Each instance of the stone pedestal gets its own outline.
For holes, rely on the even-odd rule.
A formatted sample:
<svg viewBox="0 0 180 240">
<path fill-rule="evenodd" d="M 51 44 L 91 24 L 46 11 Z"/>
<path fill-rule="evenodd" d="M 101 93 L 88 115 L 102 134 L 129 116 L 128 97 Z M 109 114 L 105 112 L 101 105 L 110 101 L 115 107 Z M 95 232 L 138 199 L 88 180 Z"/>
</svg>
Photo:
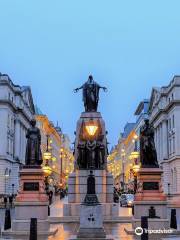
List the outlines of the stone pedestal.
<svg viewBox="0 0 180 240">
<path fill-rule="evenodd" d="M 101 113 L 97 112 L 83 112 L 80 117 L 77 123 L 76 131 L 75 148 L 75 171 L 69 176 L 68 189 L 68 204 L 64 204 L 63 213 L 64 216 L 79 217 L 80 215 L 80 206 L 84 199 L 87 192 L 87 178 L 90 173 L 90 170 L 93 170 L 93 175 L 95 175 L 95 180 L 96 184 L 95 188 L 98 199 L 102 206 L 102 212 L 104 219 L 110 219 L 119 215 L 119 206 L 113 202 L 113 176 L 107 172 L 107 139 L 106 137 L 107 133 L 105 127 L 105 123 L 102 118 Z M 83 147 L 83 155 L 78 145 L 83 146 L 87 143 L 88 137 L 84 126 L 92 121 L 98 128 L 96 135 L 94 137 L 94 141 L 98 142 L 103 146 L 104 152 L 100 152 L 101 159 L 96 150 L 94 159 L 95 163 L 100 162 L 99 167 L 95 165 L 96 166 L 89 167 L 89 165 L 84 166 L 81 162 L 85 162 L 89 160 L 89 156 L 87 153 L 87 148 Z"/>
<path fill-rule="evenodd" d="M 68 194 L 68 204 L 64 204 L 63 213 L 64 216 L 73 216 L 75 217 L 80 216 L 80 206 L 84 199 L 87 192 L 87 178 L 90 172 L 89 170 L 75 170 L 75 172 L 70 175 L 69 180 L 68 187 L 69 185 Z M 105 170 L 94 170 L 93 173 L 95 175 L 96 189 L 96 194 L 100 203 L 102 204 L 102 209 L 103 217 L 106 219 L 117 217 L 119 212 L 118 209 L 118 204 L 113 203 L 113 178 L 111 174 L 110 174 Z"/>
<path fill-rule="evenodd" d="M 167 214 L 167 198 L 163 191 L 161 183 L 161 177 L 163 172 L 161 169 L 157 168 L 141 168 L 139 172 L 138 171 L 137 182 L 138 186 L 137 188 L 137 192 L 135 195 L 134 207 L 133 226 L 134 229 L 141 226 L 141 216 L 147 216 L 151 215 L 150 211 L 150 208 L 154 210 L 155 216 L 156 217 L 149 217 L 148 219 L 149 229 L 160 229 L 169 228 L 169 222 Z"/>
<path fill-rule="evenodd" d="M 30 230 L 30 219 L 33 218 L 37 218 L 37 231 L 43 233 L 41 232 L 46 232 L 48 233 L 50 225 L 48 219 L 48 198 L 45 192 L 44 175 L 42 170 L 39 166 L 39 168 L 23 168 L 20 172 L 20 189 L 15 202 L 15 218 L 12 223 L 12 231 L 17 232 L 25 232 L 25 231 L 29 232 Z"/>
<path fill-rule="evenodd" d="M 102 207 L 101 205 L 91 206 L 83 205 L 83 203 L 80 207 L 80 227 L 77 236 L 78 239 L 84 239 L 89 238 L 93 239 L 95 238 L 106 239 L 106 235 L 103 226 L 103 222 Z"/>
<path fill-rule="evenodd" d="M 175 195 L 174 193 L 173 197 L 169 198 L 168 201 L 168 218 L 171 219 L 171 211 L 172 209 L 176 209 L 176 214 L 177 226 L 177 230 L 180 231 L 180 199 L 179 194 Z"/>
</svg>

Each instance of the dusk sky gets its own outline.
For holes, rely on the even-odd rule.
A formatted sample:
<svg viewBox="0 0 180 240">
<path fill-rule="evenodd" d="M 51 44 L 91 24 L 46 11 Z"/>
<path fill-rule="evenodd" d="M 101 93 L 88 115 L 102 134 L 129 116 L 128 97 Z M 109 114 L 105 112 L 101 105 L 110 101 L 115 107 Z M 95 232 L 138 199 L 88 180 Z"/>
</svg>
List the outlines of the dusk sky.
<svg viewBox="0 0 180 240">
<path fill-rule="evenodd" d="M 76 127 L 76 123 L 83 109 L 82 92 L 74 94 L 73 89 L 82 85 L 87 79 L 89 74 L 93 75 L 95 81 L 108 88 L 108 93 L 101 92 L 99 109 L 105 121 L 109 133 L 108 138 L 111 145 L 116 144 L 120 133 L 126 123 L 136 120 L 133 115 L 137 106 L 142 99 L 149 98 L 153 86 L 159 86 L 168 85 L 173 76 L 180 74 L 180 0 L 175 0 L 127 1 L 115 0 L 70 0 L 0 0 L 0 72 L 8 74 L 15 84 L 31 86 L 35 104 L 54 122 L 58 121 L 64 132 L 70 135 L 72 143 L 74 139 L 73 133 Z"/>
</svg>

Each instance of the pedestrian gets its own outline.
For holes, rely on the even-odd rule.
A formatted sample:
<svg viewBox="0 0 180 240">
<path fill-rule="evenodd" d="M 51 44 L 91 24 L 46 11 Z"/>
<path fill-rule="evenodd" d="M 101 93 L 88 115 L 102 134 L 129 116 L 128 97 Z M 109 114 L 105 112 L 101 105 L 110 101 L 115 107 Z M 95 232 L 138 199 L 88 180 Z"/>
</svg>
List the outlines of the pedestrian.
<svg viewBox="0 0 180 240">
<path fill-rule="evenodd" d="M 49 193 L 49 203 L 51 206 L 52 202 L 53 192 L 51 190 Z"/>
<path fill-rule="evenodd" d="M 5 209 L 7 206 L 7 198 L 8 197 L 4 196 L 4 203 Z"/>
<path fill-rule="evenodd" d="M 13 195 L 10 195 L 9 198 L 9 202 L 11 209 L 12 207 L 13 199 Z"/>
</svg>

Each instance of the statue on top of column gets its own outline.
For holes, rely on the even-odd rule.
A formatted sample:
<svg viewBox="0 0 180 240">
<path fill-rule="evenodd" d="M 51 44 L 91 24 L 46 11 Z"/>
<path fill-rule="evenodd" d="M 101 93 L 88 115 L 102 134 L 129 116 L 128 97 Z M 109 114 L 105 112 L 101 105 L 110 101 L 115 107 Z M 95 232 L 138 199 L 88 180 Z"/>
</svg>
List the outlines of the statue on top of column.
<svg viewBox="0 0 180 240">
<path fill-rule="evenodd" d="M 81 87 L 74 89 L 74 91 L 75 93 L 79 91 L 81 88 L 83 91 L 83 100 L 86 113 L 87 112 L 97 112 L 99 97 L 99 91 L 101 88 L 105 91 L 107 91 L 107 89 L 106 87 L 102 87 L 97 83 L 93 80 L 93 76 L 91 74 L 88 79 Z"/>
<path fill-rule="evenodd" d="M 157 159 L 157 154 L 154 141 L 154 129 L 152 125 L 150 124 L 148 119 L 145 119 L 144 124 L 141 128 L 140 131 L 140 159 L 142 167 L 147 168 L 157 168 L 159 167 Z"/>
<path fill-rule="evenodd" d="M 32 120 L 31 121 L 31 126 L 28 130 L 26 136 L 27 140 L 26 151 L 25 161 L 25 165 L 33 165 L 38 166 L 36 165 L 41 165 L 43 161 L 42 159 L 41 146 L 41 136 L 39 128 L 36 127 L 36 120 L 34 119 Z"/>
</svg>

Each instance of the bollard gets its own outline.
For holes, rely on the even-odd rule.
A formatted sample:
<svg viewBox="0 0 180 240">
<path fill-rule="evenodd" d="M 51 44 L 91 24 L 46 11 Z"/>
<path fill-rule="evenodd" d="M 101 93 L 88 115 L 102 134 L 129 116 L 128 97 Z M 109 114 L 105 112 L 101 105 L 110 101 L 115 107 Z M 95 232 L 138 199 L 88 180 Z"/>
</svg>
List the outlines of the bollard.
<svg viewBox="0 0 180 240">
<path fill-rule="evenodd" d="M 30 225 L 30 235 L 29 240 L 37 240 L 37 218 L 31 218 Z"/>
<path fill-rule="evenodd" d="M 50 216 L 50 206 L 48 204 L 48 216 Z"/>
<path fill-rule="evenodd" d="M 148 217 L 144 216 L 142 216 L 141 219 L 141 227 L 143 230 L 143 234 L 141 236 L 141 240 L 148 240 L 148 232 L 145 232 L 145 229 L 149 230 L 148 229 Z"/>
<path fill-rule="evenodd" d="M 11 218 L 10 209 L 6 209 L 5 214 L 4 230 L 7 230 L 11 228 Z"/>
<path fill-rule="evenodd" d="M 171 215 L 170 228 L 177 229 L 177 222 L 176 213 L 176 209 L 171 209 Z"/>
<path fill-rule="evenodd" d="M 132 214 L 134 217 L 134 204 L 132 207 Z"/>
</svg>

